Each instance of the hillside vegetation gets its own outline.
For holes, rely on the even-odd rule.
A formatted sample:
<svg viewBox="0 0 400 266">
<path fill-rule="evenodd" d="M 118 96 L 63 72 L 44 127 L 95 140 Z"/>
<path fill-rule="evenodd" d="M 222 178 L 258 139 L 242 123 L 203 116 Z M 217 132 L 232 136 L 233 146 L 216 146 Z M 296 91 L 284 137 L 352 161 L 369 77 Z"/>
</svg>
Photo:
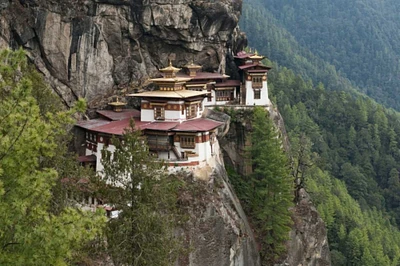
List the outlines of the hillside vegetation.
<svg viewBox="0 0 400 266">
<path fill-rule="evenodd" d="M 353 98 L 349 93 L 325 90 L 322 84 L 314 86 L 312 82 L 305 82 L 302 78 L 286 68 L 277 67 L 270 74 L 270 82 L 272 90 L 285 121 L 292 147 L 291 148 L 295 169 L 301 172 L 297 174 L 310 194 L 328 228 L 328 237 L 332 254 L 332 265 L 397 265 L 400 254 L 400 233 L 397 226 L 399 222 L 399 205 L 398 196 L 400 191 L 399 174 L 399 143 L 400 121 L 399 114 L 388 110 L 368 99 Z"/>
<path fill-rule="evenodd" d="M 337 1 L 308 1 L 296 2 L 267 0 L 263 2 L 251 0 L 244 3 L 241 25 L 248 35 L 249 43 L 261 53 L 267 55 L 274 66 L 269 75 L 269 84 L 272 96 L 284 118 L 291 143 L 294 172 L 300 183 L 307 188 L 327 225 L 333 265 L 398 265 L 400 253 L 399 177 L 400 161 L 400 114 L 385 107 L 399 108 L 398 79 L 398 42 L 395 38 L 400 38 L 393 15 L 399 4 L 393 1 L 385 2 L 359 1 L 352 3 Z M 375 99 L 364 96 L 363 91 Z"/>
<path fill-rule="evenodd" d="M 350 84 L 386 106 L 400 110 L 399 92 L 400 78 L 398 74 L 400 67 L 400 30 L 400 22 L 397 17 L 400 6 L 399 1 L 381 1 L 365 0 L 353 2 L 339 0 L 329 1 L 325 0 L 321 1 L 306 0 L 306 1 L 249 0 L 244 3 L 241 24 L 242 29 L 248 34 L 249 43 L 270 58 L 302 75 L 324 83 L 329 89 L 351 90 Z"/>
</svg>

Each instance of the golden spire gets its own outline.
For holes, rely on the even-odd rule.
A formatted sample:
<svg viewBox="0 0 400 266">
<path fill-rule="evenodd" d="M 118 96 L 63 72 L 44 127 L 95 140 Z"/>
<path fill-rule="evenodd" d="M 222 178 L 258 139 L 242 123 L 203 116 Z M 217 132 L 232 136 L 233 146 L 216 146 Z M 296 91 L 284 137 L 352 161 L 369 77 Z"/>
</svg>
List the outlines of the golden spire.
<svg viewBox="0 0 400 266">
<path fill-rule="evenodd" d="M 121 112 L 123 108 L 126 104 L 125 102 L 121 102 L 119 99 L 119 96 L 116 96 L 116 101 L 112 102 L 111 101 L 108 105 L 112 106 L 114 111 L 117 112 Z"/>
<path fill-rule="evenodd" d="M 169 66 L 164 68 L 160 69 L 160 72 L 164 73 L 165 78 L 171 78 L 175 77 L 177 72 L 181 70 L 182 69 L 173 67 L 172 62 L 169 58 Z"/>
</svg>

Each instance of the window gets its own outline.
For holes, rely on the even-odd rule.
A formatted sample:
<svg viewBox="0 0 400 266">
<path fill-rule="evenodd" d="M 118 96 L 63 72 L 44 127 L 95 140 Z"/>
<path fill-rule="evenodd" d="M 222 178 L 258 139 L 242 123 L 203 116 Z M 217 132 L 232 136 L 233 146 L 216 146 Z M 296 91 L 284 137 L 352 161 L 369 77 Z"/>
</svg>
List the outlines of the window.
<svg viewBox="0 0 400 266">
<path fill-rule="evenodd" d="M 187 112 L 186 117 L 188 118 L 192 118 L 197 116 L 197 111 L 198 105 L 196 104 L 192 104 L 186 107 L 187 110 L 185 111 Z"/>
<path fill-rule="evenodd" d="M 254 99 L 261 99 L 261 90 L 254 90 Z"/>
<path fill-rule="evenodd" d="M 262 76 L 252 76 L 252 87 L 255 88 L 262 88 Z"/>
<path fill-rule="evenodd" d="M 180 142 L 181 148 L 189 148 L 194 149 L 196 144 L 195 143 L 195 136 L 180 136 Z"/>
<path fill-rule="evenodd" d="M 165 120 L 165 111 L 164 107 L 158 106 L 156 107 L 154 107 L 154 119 L 157 120 Z"/>
<path fill-rule="evenodd" d="M 233 92 L 232 90 L 218 90 L 217 89 L 216 94 L 217 101 L 231 101 L 233 97 L 232 98 Z"/>
</svg>

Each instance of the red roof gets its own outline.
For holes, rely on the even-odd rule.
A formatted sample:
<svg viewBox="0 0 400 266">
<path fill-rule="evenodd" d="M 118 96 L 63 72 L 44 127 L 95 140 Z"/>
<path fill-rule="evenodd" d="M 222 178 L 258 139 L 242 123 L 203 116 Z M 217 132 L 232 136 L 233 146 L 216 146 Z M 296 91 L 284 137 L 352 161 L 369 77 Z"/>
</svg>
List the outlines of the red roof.
<svg viewBox="0 0 400 266">
<path fill-rule="evenodd" d="M 225 81 L 220 83 L 216 83 L 215 86 L 216 87 L 236 87 L 240 86 L 240 81 L 238 80 L 227 80 Z"/>
<path fill-rule="evenodd" d="M 130 118 L 129 118 L 127 119 L 126 119 L 118 121 L 110 121 L 108 124 L 102 125 L 98 127 L 92 129 L 92 131 L 95 131 L 101 133 L 105 133 L 115 135 L 121 135 L 124 133 L 125 129 L 129 127 L 130 122 Z"/>
<path fill-rule="evenodd" d="M 176 122 L 152 122 L 147 124 L 142 128 L 141 129 L 157 130 L 161 130 L 166 131 L 170 130 L 177 126 L 180 123 Z"/>
<path fill-rule="evenodd" d="M 253 54 L 248 54 L 244 51 L 240 51 L 240 53 L 239 51 L 235 57 L 234 55 L 234 58 L 243 59 L 250 58 L 248 57 L 255 55 Z"/>
<path fill-rule="evenodd" d="M 213 120 L 202 118 L 197 118 L 199 119 L 195 119 L 183 122 L 174 128 L 173 127 L 173 131 L 178 131 L 182 132 L 187 131 L 196 131 L 194 132 L 203 131 L 208 131 L 214 129 L 219 126 L 223 124 L 222 122 L 218 122 Z"/>
<path fill-rule="evenodd" d="M 252 70 L 247 70 L 248 73 L 264 73 L 268 71 L 270 69 L 250 69 Z"/>
<path fill-rule="evenodd" d="M 135 121 L 135 128 L 138 130 L 142 130 L 149 129 L 147 130 L 166 131 L 191 131 L 189 132 L 207 131 L 211 130 L 223 124 L 223 123 L 208 119 L 201 118 L 185 121 L 181 123 L 177 122 L 167 121 L 163 122 L 159 121 L 147 122 L 143 122 L 136 118 Z M 81 121 L 76 125 L 82 128 L 96 132 L 101 133 L 112 135 L 122 135 L 125 131 L 130 125 L 130 118 L 125 119 L 117 121 L 113 121 L 102 119 L 95 119 L 87 121 Z M 81 160 L 89 160 L 89 158 L 81 158 Z"/>
<path fill-rule="evenodd" d="M 243 69 L 241 70 L 255 67 L 262 68 L 258 70 L 262 70 L 263 69 L 268 70 L 272 68 L 270 67 L 269 67 L 259 64 L 247 64 L 239 66 L 239 69 Z"/>
<path fill-rule="evenodd" d="M 78 126 L 85 129 L 92 130 L 94 128 L 98 127 L 102 125 L 105 125 L 111 122 L 109 120 L 101 119 L 92 119 L 90 120 L 86 120 L 78 121 L 77 126 Z"/>
<path fill-rule="evenodd" d="M 97 113 L 106 118 L 114 121 L 119 120 L 123 120 L 129 118 L 136 118 L 140 117 L 140 111 L 133 109 L 124 109 L 120 112 L 116 112 L 111 110 L 98 110 Z"/>
</svg>

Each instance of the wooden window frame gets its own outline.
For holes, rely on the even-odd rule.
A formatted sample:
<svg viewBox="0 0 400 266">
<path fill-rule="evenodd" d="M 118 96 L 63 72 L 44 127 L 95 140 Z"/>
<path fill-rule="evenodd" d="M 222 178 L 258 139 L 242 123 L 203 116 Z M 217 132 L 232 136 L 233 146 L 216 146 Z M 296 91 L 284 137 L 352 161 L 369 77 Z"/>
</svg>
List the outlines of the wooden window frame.
<svg viewBox="0 0 400 266">
<path fill-rule="evenodd" d="M 180 138 L 180 144 L 181 148 L 186 148 L 195 149 L 196 145 L 196 136 L 194 135 L 181 135 Z"/>
<path fill-rule="evenodd" d="M 254 89 L 258 88 L 262 88 L 263 86 L 263 76 L 258 76 L 258 75 L 256 76 L 252 76 L 252 86 Z"/>
<path fill-rule="evenodd" d="M 165 110 L 164 106 L 154 106 L 154 119 L 157 120 L 165 120 Z"/>
<path fill-rule="evenodd" d="M 229 101 L 233 100 L 231 96 L 232 96 L 232 90 L 230 89 L 228 90 L 216 90 L 216 100 L 217 102 L 224 101 Z"/>
<path fill-rule="evenodd" d="M 254 99 L 258 100 L 261 99 L 261 90 L 257 89 L 255 89 L 254 92 Z"/>
<path fill-rule="evenodd" d="M 186 106 L 186 118 L 193 118 L 197 116 L 198 109 L 198 105 L 197 103 L 195 104 L 191 104 Z"/>
</svg>

